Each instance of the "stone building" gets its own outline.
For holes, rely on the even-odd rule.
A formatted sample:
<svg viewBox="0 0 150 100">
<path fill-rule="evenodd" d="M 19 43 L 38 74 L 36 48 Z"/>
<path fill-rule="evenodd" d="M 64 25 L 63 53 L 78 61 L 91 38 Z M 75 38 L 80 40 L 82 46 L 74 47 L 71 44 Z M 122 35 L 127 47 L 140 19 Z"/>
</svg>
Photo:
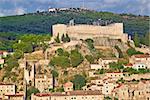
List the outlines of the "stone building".
<svg viewBox="0 0 150 100">
<path fill-rule="evenodd" d="M 101 95 L 103 94 L 99 91 L 84 91 L 81 90 L 77 91 L 72 91 L 64 93 L 38 93 L 34 95 L 35 94 L 32 94 L 31 99 L 32 100 L 102 100 L 104 99 L 104 95 Z"/>
<path fill-rule="evenodd" d="M 73 91 L 73 83 L 72 82 L 68 82 L 64 84 L 63 87 L 65 92 L 72 91 Z"/>
<path fill-rule="evenodd" d="M 98 61 L 98 62 L 101 67 L 101 68 L 106 69 L 108 69 L 109 68 L 109 64 L 112 63 L 117 63 L 118 61 L 118 59 L 116 58 L 100 58 Z"/>
<path fill-rule="evenodd" d="M 129 60 L 130 63 L 135 64 L 136 64 L 135 68 L 138 69 L 139 68 L 143 68 L 141 67 L 148 69 L 150 69 L 150 55 L 146 54 L 138 54 L 131 56 L 131 58 Z"/>
<path fill-rule="evenodd" d="M 24 94 L 20 94 L 19 93 L 15 94 L 12 94 L 6 95 L 8 98 L 8 100 L 24 100 Z"/>
<path fill-rule="evenodd" d="M 4 96 L 10 94 L 15 94 L 16 90 L 16 86 L 14 84 L 10 84 L 0 83 L 0 98 L 7 99 L 7 96 Z"/>
<path fill-rule="evenodd" d="M 120 100 L 124 99 L 125 100 L 150 100 L 150 81 L 141 81 L 138 83 L 133 83 L 121 84 L 112 91 L 113 97 L 116 97 Z"/>
<path fill-rule="evenodd" d="M 124 42 L 127 42 L 128 38 L 128 35 L 126 34 L 124 34 L 123 29 L 123 23 L 115 23 L 113 24 L 107 25 L 107 26 L 91 25 L 80 24 L 74 25 L 75 24 L 70 25 L 60 24 L 53 25 L 52 28 L 53 36 L 55 37 L 59 34 L 60 38 L 62 35 L 63 34 L 68 34 L 69 36 L 72 40 L 75 39 L 83 39 L 92 38 L 94 40 L 102 40 L 102 42 L 105 42 L 110 40 L 120 40 Z M 107 42 L 108 44 L 109 46 L 109 43 Z M 102 39 L 99 39 L 100 38 Z"/>
<path fill-rule="evenodd" d="M 53 78 L 49 76 L 49 77 L 45 75 L 41 74 L 43 75 L 37 75 L 35 78 L 35 88 L 36 88 L 41 92 L 47 91 L 48 89 L 52 89 L 53 87 Z"/>
</svg>

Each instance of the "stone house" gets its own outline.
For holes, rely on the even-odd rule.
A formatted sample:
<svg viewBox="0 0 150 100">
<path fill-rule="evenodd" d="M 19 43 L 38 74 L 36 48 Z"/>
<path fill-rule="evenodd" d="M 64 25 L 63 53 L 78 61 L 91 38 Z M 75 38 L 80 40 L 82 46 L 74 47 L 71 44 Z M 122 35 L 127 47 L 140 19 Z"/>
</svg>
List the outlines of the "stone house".
<svg viewBox="0 0 150 100">
<path fill-rule="evenodd" d="M 146 54 L 137 54 L 132 56 L 131 56 L 129 60 L 130 63 L 135 64 L 140 64 L 140 63 L 144 64 L 144 65 L 146 69 L 150 69 L 150 55 Z"/>
<path fill-rule="evenodd" d="M 14 94 L 4 95 L 7 96 L 8 100 L 24 100 L 24 94 L 20 94 L 16 93 L 18 94 Z"/>
<path fill-rule="evenodd" d="M 7 96 L 4 96 L 10 94 L 15 94 L 16 90 L 16 86 L 14 84 L 10 84 L 0 83 L 0 98 L 7 99 Z"/>
<path fill-rule="evenodd" d="M 73 83 L 72 82 L 68 82 L 64 84 L 63 87 L 65 92 L 72 91 L 73 91 Z"/>
<path fill-rule="evenodd" d="M 109 64 L 114 62 L 117 63 L 118 61 L 118 59 L 116 58 L 100 58 L 98 61 L 100 66 L 102 67 L 100 68 L 107 69 L 109 68 Z"/>
<path fill-rule="evenodd" d="M 32 100 L 102 100 L 104 99 L 104 95 L 101 95 L 103 94 L 99 91 L 87 91 L 80 90 L 76 91 L 71 91 L 64 93 L 42 93 L 32 94 L 31 99 Z"/>
<path fill-rule="evenodd" d="M 39 89 L 40 92 L 48 91 L 48 89 L 52 89 L 53 87 L 53 78 L 52 77 L 48 77 L 48 76 L 41 74 L 43 75 L 36 75 L 35 80 L 35 88 Z"/>
</svg>

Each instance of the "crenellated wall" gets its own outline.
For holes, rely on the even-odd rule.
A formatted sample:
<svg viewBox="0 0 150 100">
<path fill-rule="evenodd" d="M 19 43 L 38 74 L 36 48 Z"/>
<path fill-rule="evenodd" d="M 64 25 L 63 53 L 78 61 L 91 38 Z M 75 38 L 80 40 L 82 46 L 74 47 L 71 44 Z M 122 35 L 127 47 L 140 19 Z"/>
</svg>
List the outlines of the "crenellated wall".
<svg viewBox="0 0 150 100">
<path fill-rule="evenodd" d="M 57 36 L 58 32 L 60 37 L 63 35 L 61 34 L 68 34 L 71 38 L 76 39 L 84 39 L 91 38 L 93 39 L 97 37 L 102 37 L 112 39 L 120 39 L 124 42 L 127 42 L 128 38 L 128 35 L 123 33 L 123 23 L 113 23 L 115 24 L 111 24 L 107 26 L 103 26 L 89 25 L 80 24 L 76 25 L 71 25 L 59 24 L 53 25 L 53 36 Z"/>
</svg>

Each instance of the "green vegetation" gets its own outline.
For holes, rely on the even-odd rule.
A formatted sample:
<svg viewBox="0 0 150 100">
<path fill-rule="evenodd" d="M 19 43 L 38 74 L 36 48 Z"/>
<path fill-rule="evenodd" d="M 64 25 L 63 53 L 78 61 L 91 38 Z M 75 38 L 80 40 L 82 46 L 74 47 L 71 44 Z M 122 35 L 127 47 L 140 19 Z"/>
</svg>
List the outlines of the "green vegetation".
<svg viewBox="0 0 150 100">
<path fill-rule="evenodd" d="M 56 50 L 56 53 L 57 55 L 53 57 L 50 63 L 50 65 L 56 66 L 60 66 L 64 68 L 66 68 L 70 66 L 76 67 L 80 64 L 81 64 L 84 59 L 80 52 L 76 49 L 75 50 L 71 50 L 70 54 L 69 52 L 65 51 L 61 48 L 60 48 Z"/>
<path fill-rule="evenodd" d="M 134 16 L 127 14 L 116 14 L 108 12 L 104 12 L 86 11 L 79 12 L 73 11 L 67 11 L 69 12 L 65 12 L 51 13 L 53 14 L 46 12 L 36 13 L 32 13 L 24 15 L 16 16 L 2 17 L 0 18 L 1 22 L 1 27 L 0 31 L 2 32 L 6 32 L 23 33 L 49 33 L 51 29 L 51 26 L 56 23 L 65 23 L 65 24 L 69 22 L 69 20 L 73 19 L 77 22 L 75 23 L 92 23 L 90 22 L 100 18 L 103 20 L 111 20 L 114 22 L 124 22 L 125 29 L 125 33 L 129 33 L 131 34 L 137 32 L 141 34 L 143 34 L 149 32 L 149 17 L 137 16 L 134 15 Z"/>
<path fill-rule="evenodd" d="M 55 78 L 56 76 L 57 78 L 59 74 L 56 70 L 52 70 L 52 72 L 51 72 L 53 77 Z"/>
<path fill-rule="evenodd" d="M 150 73 L 150 69 L 138 69 L 138 70 L 131 68 L 125 68 L 124 67 L 123 72 L 127 72 L 131 74 L 141 74 Z"/>
<path fill-rule="evenodd" d="M 86 85 L 86 80 L 84 76 L 80 75 L 75 75 L 73 80 L 72 81 L 74 85 L 74 89 L 77 90 L 81 90 L 82 87 Z"/>
<path fill-rule="evenodd" d="M 137 51 L 133 48 L 132 47 L 127 50 L 127 54 L 130 56 L 137 54 L 143 54 L 143 52 Z"/>
<path fill-rule="evenodd" d="M 122 78 L 121 78 L 116 82 L 119 83 L 124 83 L 126 81 Z"/>
<path fill-rule="evenodd" d="M 70 38 L 67 33 L 65 37 L 64 33 L 61 38 L 61 41 L 65 43 L 66 42 L 70 42 Z"/>
<path fill-rule="evenodd" d="M 110 69 L 115 70 L 119 70 L 124 68 L 122 64 L 123 63 L 110 63 L 109 65 Z"/>
<path fill-rule="evenodd" d="M 34 87 L 30 87 L 27 91 L 27 100 L 31 100 L 31 94 L 33 93 L 37 94 L 35 93 L 40 93 L 40 91 Z"/>
<path fill-rule="evenodd" d="M 144 35 L 142 36 L 139 36 L 140 40 L 140 43 L 144 44 L 148 46 L 150 46 L 150 33 L 149 32 Z"/>
<path fill-rule="evenodd" d="M 141 41 L 139 42 L 148 45 L 150 45 L 150 38 L 149 40 L 148 35 L 150 36 L 148 32 L 149 32 L 149 17 L 145 16 L 139 16 L 128 14 L 116 14 L 108 12 L 104 12 L 86 11 L 79 11 L 81 12 L 73 11 L 69 11 L 65 12 L 58 12 L 54 14 L 55 13 L 43 12 L 37 13 L 33 13 L 17 16 L 0 17 L 1 25 L 0 32 L 5 32 L 17 33 L 21 34 L 26 33 L 35 33 L 33 34 L 42 33 L 47 33 L 51 32 L 52 28 L 51 26 L 54 24 L 59 23 L 66 24 L 72 19 L 74 19 L 75 20 L 77 24 L 85 24 L 89 23 L 92 24 L 92 22 L 101 18 L 102 20 L 106 21 L 110 20 L 113 22 L 122 22 L 124 23 L 125 33 L 127 33 L 133 36 L 135 34 L 133 33 L 138 33 Z M 0 40 L 0 49 L 8 49 L 11 47 L 7 44 L 12 44 L 8 42 L 2 42 L 2 44 Z M 1 37 L 1 33 L 0 33 L 0 37 Z M 13 37 L 12 35 L 11 37 Z M 144 42 L 143 40 L 144 38 Z M 1 41 L 1 38 L 0 39 Z M 149 41 L 146 41 L 147 40 Z"/>
<path fill-rule="evenodd" d="M 105 100 L 112 100 L 112 98 L 108 96 L 103 99 Z"/>
<path fill-rule="evenodd" d="M 88 47 L 91 52 L 93 56 L 93 58 L 92 57 L 88 58 L 88 60 L 91 59 L 92 60 L 94 57 L 94 60 L 98 60 L 101 56 L 102 58 L 102 56 L 101 52 L 95 49 L 94 45 L 94 41 L 93 40 L 89 38 L 90 39 L 86 39 L 85 42 L 87 43 Z M 89 62 L 90 62 L 90 61 L 89 60 Z"/>
<path fill-rule="evenodd" d="M 82 63 L 84 59 L 82 55 L 81 56 L 81 52 L 80 54 L 78 50 L 71 50 L 70 58 L 71 64 L 73 67 L 77 67 L 80 63 Z"/>
<path fill-rule="evenodd" d="M 51 64 L 58 66 L 60 66 L 64 68 L 66 68 L 70 66 L 70 61 L 68 57 L 64 56 L 55 56 L 57 57 L 53 57 L 52 61 L 51 59 Z"/>
<path fill-rule="evenodd" d="M 56 43 L 60 43 L 59 35 L 59 33 L 55 39 L 54 39 Z"/>
<path fill-rule="evenodd" d="M 104 74 L 106 72 L 105 69 L 99 69 L 98 72 L 98 74 Z"/>
<path fill-rule="evenodd" d="M 90 61 L 90 64 L 94 63 L 94 57 L 91 55 L 86 55 L 85 58 L 86 58 L 89 63 Z"/>
<path fill-rule="evenodd" d="M 119 58 L 123 58 L 124 56 L 123 57 L 123 52 L 121 50 L 118 46 L 115 46 L 115 47 L 117 50 L 119 54 Z"/>
<path fill-rule="evenodd" d="M 140 45 L 140 41 L 139 37 L 137 33 L 135 33 L 134 36 L 133 40 L 135 44 L 136 47 L 139 47 Z"/>
</svg>

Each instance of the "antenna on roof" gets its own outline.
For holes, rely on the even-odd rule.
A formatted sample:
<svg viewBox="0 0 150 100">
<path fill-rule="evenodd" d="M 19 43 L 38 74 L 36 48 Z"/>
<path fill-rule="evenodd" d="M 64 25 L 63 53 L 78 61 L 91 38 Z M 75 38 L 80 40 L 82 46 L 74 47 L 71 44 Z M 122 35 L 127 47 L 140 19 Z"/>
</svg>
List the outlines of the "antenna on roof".
<svg viewBox="0 0 150 100">
<path fill-rule="evenodd" d="M 82 8 L 85 9 L 85 0 L 83 0 Z"/>
</svg>

